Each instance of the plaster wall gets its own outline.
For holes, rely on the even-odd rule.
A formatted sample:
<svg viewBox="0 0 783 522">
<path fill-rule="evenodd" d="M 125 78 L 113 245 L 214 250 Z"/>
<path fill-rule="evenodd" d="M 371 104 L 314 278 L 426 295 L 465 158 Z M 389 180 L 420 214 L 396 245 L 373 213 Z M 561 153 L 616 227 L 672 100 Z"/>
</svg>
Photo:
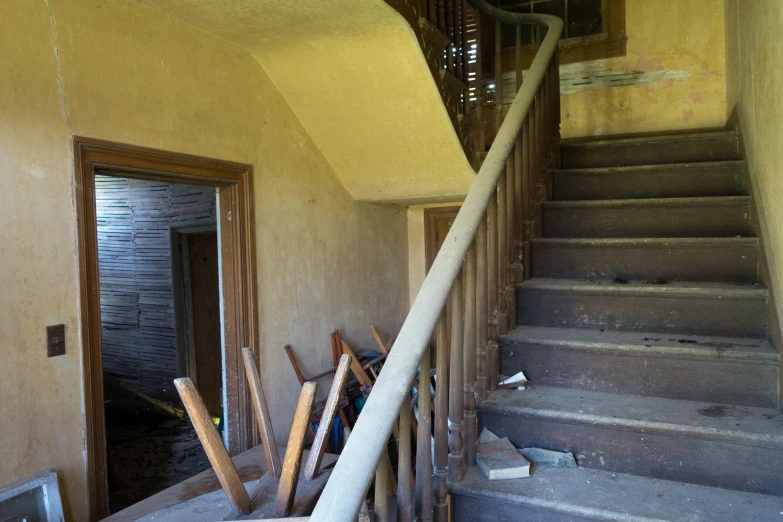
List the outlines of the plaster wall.
<svg viewBox="0 0 783 522">
<path fill-rule="evenodd" d="M 783 42 L 779 34 L 783 18 L 783 3 L 777 0 L 726 0 L 726 33 L 727 109 L 729 115 L 738 104 L 741 109 L 741 121 L 744 138 L 746 159 L 752 176 L 757 181 L 768 234 L 766 249 L 772 255 L 774 266 L 772 271 L 777 273 L 778 281 L 783 271 L 783 204 L 780 197 L 783 192 L 783 178 L 780 174 L 783 157 L 783 73 L 780 66 L 783 61 Z M 783 288 L 778 288 L 776 294 L 781 295 Z"/>
<path fill-rule="evenodd" d="M 724 11 L 723 0 L 626 0 L 626 17 L 627 51 L 625 56 L 583 63 L 583 65 L 601 66 L 617 71 L 670 71 L 670 77 L 642 84 L 581 91 L 561 97 L 562 136 L 566 138 L 596 135 L 605 135 L 719 127 L 726 123 L 726 83 Z"/>
<path fill-rule="evenodd" d="M 0 232 L 0 289 L 0 366 L 7 371 L 0 384 L 5 422 L 0 429 L 0 483 L 8 483 L 49 467 L 59 473 L 66 514 L 70 520 L 86 520 L 88 512 L 74 203 L 73 199 L 71 135 L 79 135 L 253 164 L 261 338 L 261 369 L 278 437 L 286 439 L 300 388 L 281 346 L 291 344 L 309 374 L 331 364 L 328 333 L 338 327 L 348 341 L 360 346 L 374 346 L 368 325 L 374 324 L 386 335 L 396 334 L 407 309 L 406 211 L 403 207 L 355 202 L 257 60 L 236 45 L 134 2 L 123 0 L 1 0 L 0 7 L 0 123 L 0 204 L 6 224 Z M 45 347 L 45 325 L 65 322 L 67 355 L 48 359 Z"/>
</svg>

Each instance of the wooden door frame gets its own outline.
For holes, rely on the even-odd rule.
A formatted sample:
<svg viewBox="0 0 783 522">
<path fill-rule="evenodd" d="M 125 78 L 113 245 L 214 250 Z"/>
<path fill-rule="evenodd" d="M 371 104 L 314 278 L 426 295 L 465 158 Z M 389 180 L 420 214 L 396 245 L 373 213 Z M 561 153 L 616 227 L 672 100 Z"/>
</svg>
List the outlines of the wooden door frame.
<svg viewBox="0 0 783 522">
<path fill-rule="evenodd" d="M 90 497 L 90 520 L 96 520 L 108 516 L 108 495 L 102 364 L 97 229 L 95 199 L 95 182 L 96 168 L 104 174 L 115 172 L 123 177 L 218 187 L 218 221 L 222 288 L 227 404 L 226 425 L 230 427 L 228 437 L 230 454 L 238 454 L 258 443 L 242 366 L 241 348 L 249 345 L 257 355 L 259 334 L 255 256 L 255 235 L 252 181 L 252 167 L 248 165 L 81 137 L 74 137 L 74 193 L 77 218 L 77 234 L 79 267 L 88 485 Z"/>
<path fill-rule="evenodd" d="M 424 209 L 424 230 L 425 252 L 425 273 L 428 273 L 431 266 L 438 252 L 436 237 L 437 231 L 437 223 L 440 221 L 454 219 L 461 208 L 460 206 L 450 206 L 446 207 L 433 207 Z"/>
</svg>

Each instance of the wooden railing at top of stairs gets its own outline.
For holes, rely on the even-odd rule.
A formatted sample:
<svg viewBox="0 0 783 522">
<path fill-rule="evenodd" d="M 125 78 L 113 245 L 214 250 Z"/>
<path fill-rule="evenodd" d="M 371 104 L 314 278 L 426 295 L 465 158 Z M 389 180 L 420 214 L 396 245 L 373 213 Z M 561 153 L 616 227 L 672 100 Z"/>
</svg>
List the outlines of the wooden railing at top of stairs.
<svg viewBox="0 0 783 522">
<path fill-rule="evenodd" d="M 398 520 L 427 520 L 447 521 L 447 481 L 461 481 L 467 466 L 475 466 L 476 400 L 484 399 L 498 384 L 498 337 L 515 327 L 515 284 L 529 277 L 529 239 L 541 236 L 541 203 L 551 193 L 550 169 L 557 167 L 560 117 L 557 49 L 564 22 L 555 16 L 510 13 L 491 6 L 483 0 L 469 0 L 475 8 L 495 21 L 495 119 L 503 120 L 473 184 L 419 292 L 348 441 L 313 512 L 312 520 L 335 522 L 353 521 L 377 472 L 376 490 L 385 488 L 388 460 L 385 450 L 394 424 L 399 420 L 402 439 L 399 447 Z M 503 24 L 516 25 L 517 93 L 504 119 L 501 101 L 502 81 L 500 30 Z M 417 371 L 421 369 L 415 492 L 410 477 L 411 462 L 410 427 L 410 388 Z M 546 34 L 522 83 L 522 24 L 546 27 Z M 434 461 L 430 452 L 431 407 L 428 389 L 430 366 L 429 340 L 437 326 L 436 382 L 434 432 Z M 467 9 L 461 0 L 431 2 L 444 17 L 456 2 Z M 387 520 L 388 513 L 380 508 L 379 520 Z M 450 345 L 446 345 L 448 323 L 451 327 Z"/>
</svg>

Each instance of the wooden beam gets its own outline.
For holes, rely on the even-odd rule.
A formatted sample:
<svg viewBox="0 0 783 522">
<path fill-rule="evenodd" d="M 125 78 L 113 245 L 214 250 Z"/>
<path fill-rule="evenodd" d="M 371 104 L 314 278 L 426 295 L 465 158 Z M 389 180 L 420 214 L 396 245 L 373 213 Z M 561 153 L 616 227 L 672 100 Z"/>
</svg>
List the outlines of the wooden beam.
<svg viewBox="0 0 783 522">
<path fill-rule="evenodd" d="M 284 348 L 291 364 L 300 383 L 300 385 L 304 385 L 307 380 L 304 376 L 297 362 L 293 353 L 290 345 L 285 345 Z"/>
<path fill-rule="evenodd" d="M 179 378 L 174 380 L 174 384 L 187 411 L 201 443 L 220 483 L 234 508 L 240 513 L 247 514 L 251 512 L 250 499 L 212 420 L 199 394 L 190 378 Z"/>
<path fill-rule="evenodd" d="M 388 351 L 381 339 L 380 336 L 374 326 L 371 326 L 371 328 L 372 334 L 381 351 L 382 354 L 387 355 L 388 355 Z"/>
<path fill-rule="evenodd" d="M 287 447 L 275 504 L 275 512 L 278 517 L 285 517 L 289 515 L 294 501 L 298 480 L 306 432 L 315 398 L 317 383 L 313 382 L 307 382 L 303 385 L 295 413 Z"/>
<path fill-rule="evenodd" d="M 243 351 L 244 366 L 253 405 L 258 424 L 264 450 L 267 468 L 267 474 L 273 478 L 279 478 L 282 469 L 268 408 L 252 349 L 246 346 Z"/>
<path fill-rule="evenodd" d="M 373 381 L 369 377 L 362 367 L 362 366 L 352 350 L 345 341 L 341 341 L 343 353 L 350 356 L 352 361 L 351 369 L 359 383 L 369 388 L 373 386 Z"/>
<path fill-rule="evenodd" d="M 305 468 L 305 478 L 311 479 L 317 476 L 322 458 L 325 450 L 325 442 L 327 441 L 338 405 L 340 397 L 347 379 L 349 365 L 351 361 L 350 356 L 343 354 L 339 362 L 327 399 L 314 441 L 311 447 L 310 453 Z"/>
</svg>

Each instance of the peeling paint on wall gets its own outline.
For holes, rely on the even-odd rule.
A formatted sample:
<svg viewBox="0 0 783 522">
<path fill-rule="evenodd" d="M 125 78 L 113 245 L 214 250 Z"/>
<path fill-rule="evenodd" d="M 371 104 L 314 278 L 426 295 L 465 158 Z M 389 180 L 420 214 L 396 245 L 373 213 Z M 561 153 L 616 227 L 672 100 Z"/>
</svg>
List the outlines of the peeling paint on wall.
<svg viewBox="0 0 783 522">
<path fill-rule="evenodd" d="M 642 69 L 626 70 L 620 70 L 607 67 L 599 61 L 593 62 L 584 62 L 565 65 L 560 67 L 560 83 L 561 95 L 568 95 L 585 90 L 599 90 L 608 88 L 648 84 L 666 81 L 682 81 L 691 76 L 690 72 L 683 70 L 646 70 Z"/>
<path fill-rule="evenodd" d="M 664 87 L 671 88 L 675 81 L 680 82 L 690 77 L 692 73 L 684 70 L 656 70 L 636 69 L 626 70 L 607 67 L 600 61 L 593 61 L 564 65 L 560 67 L 560 90 L 562 97 L 586 90 L 601 90 L 610 88 L 652 84 L 658 82 L 663 82 Z M 510 105 L 516 93 L 516 72 L 505 72 L 503 76 L 502 95 L 504 105 Z M 484 90 L 486 99 L 490 100 L 494 98 L 493 90 L 488 88 L 493 82 L 486 80 Z M 702 98 L 699 103 L 704 103 Z M 528 72 L 524 71 L 523 76 Z"/>
</svg>

